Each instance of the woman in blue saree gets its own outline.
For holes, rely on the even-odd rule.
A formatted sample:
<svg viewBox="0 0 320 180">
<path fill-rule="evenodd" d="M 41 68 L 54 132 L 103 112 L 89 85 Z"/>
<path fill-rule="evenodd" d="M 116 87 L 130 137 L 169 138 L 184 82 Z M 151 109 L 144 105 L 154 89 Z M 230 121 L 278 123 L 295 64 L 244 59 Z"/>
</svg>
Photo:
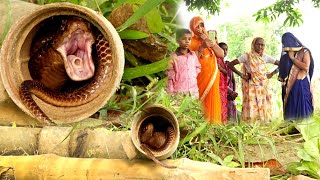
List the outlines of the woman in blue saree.
<svg viewBox="0 0 320 180">
<path fill-rule="evenodd" d="M 284 120 L 293 120 L 304 119 L 310 117 L 313 113 L 314 109 L 311 89 L 310 86 L 312 75 L 313 75 L 314 63 L 310 50 L 305 47 L 292 33 L 288 32 L 282 35 L 283 52 L 280 59 L 279 72 L 279 79 L 282 83 L 282 95 L 284 115 Z"/>
</svg>

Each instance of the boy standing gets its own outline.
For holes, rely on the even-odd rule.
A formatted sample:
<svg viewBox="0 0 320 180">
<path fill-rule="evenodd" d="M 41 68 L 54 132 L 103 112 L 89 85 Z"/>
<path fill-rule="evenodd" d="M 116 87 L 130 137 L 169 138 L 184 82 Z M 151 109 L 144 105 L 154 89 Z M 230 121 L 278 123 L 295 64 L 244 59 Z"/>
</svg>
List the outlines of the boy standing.
<svg viewBox="0 0 320 180">
<path fill-rule="evenodd" d="M 177 94 L 175 93 L 184 94 L 189 94 L 194 97 L 199 98 L 199 92 L 197 82 L 197 76 L 201 69 L 201 66 L 198 60 L 197 56 L 194 52 L 189 50 L 189 48 L 191 41 L 192 33 L 187 29 L 178 29 L 176 32 L 176 39 L 179 46 L 176 51 L 171 54 L 171 59 L 170 59 L 167 71 L 168 80 L 167 85 L 167 92 L 171 94 Z"/>
</svg>

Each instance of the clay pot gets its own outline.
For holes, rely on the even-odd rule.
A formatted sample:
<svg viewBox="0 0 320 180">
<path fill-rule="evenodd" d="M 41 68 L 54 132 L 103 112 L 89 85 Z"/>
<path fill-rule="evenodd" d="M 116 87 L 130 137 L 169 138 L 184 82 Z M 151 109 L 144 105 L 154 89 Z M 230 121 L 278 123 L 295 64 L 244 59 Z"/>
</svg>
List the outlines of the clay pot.
<svg viewBox="0 0 320 180">
<path fill-rule="evenodd" d="M 101 84 L 100 88 L 106 89 L 102 93 L 89 103 L 75 107 L 57 107 L 47 103 L 35 97 L 34 98 L 36 102 L 49 118 L 58 123 L 67 123 L 79 121 L 90 116 L 99 110 L 111 97 L 119 85 L 123 74 L 124 64 L 124 54 L 123 45 L 119 36 L 115 29 L 109 21 L 97 12 L 81 6 L 68 3 L 55 3 L 46 5 L 39 6 L 23 16 L 16 23 L 12 25 L 8 34 L 2 45 L 0 66 L 2 79 L 4 87 L 10 97 L 18 107 L 31 116 L 33 116 L 21 101 L 19 95 L 19 86 L 24 80 L 31 79 L 28 67 L 28 63 L 30 56 L 30 48 L 32 40 L 40 27 L 40 23 L 49 18 L 56 16 L 76 16 L 85 19 L 91 23 L 109 40 L 112 51 L 113 65 L 112 63 L 113 68 L 109 75 L 108 75 L 110 79 L 107 84 Z"/>
</svg>

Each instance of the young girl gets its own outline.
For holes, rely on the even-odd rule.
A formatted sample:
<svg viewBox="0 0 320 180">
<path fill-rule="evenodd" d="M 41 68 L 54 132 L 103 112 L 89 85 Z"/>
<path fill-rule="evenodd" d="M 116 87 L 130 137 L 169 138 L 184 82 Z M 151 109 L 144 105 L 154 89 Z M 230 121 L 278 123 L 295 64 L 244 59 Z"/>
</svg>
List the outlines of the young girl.
<svg viewBox="0 0 320 180">
<path fill-rule="evenodd" d="M 199 92 L 197 84 L 197 76 L 201 69 L 201 66 L 198 60 L 197 56 L 194 52 L 189 50 L 189 46 L 191 42 L 191 38 L 192 36 L 191 32 L 187 29 L 178 29 L 176 33 L 176 39 L 179 46 L 176 51 L 171 54 L 171 59 L 168 66 L 167 73 L 168 78 L 167 87 L 167 92 L 172 94 L 179 93 L 184 94 L 188 94 L 196 98 L 200 97 L 199 96 Z"/>
<path fill-rule="evenodd" d="M 222 123 L 225 124 L 227 123 L 228 102 L 227 98 L 228 92 L 228 70 L 227 66 L 224 61 L 224 58 L 218 58 L 217 57 L 218 68 L 220 71 L 220 78 L 219 87 L 221 102 L 221 115 Z M 225 46 L 227 45 L 224 43 L 219 43 L 219 45 L 224 51 L 224 57 L 227 55 L 227 49 Z"/>
<path fill-rule="evenodd" d="M 223 92 L 227 94 L 226 98 L 227 100 L 227 102 L 225 106 L 227 106 L 227 115 L 228 123 L 231 123 L 236 124 L 237 122 L 237 112 L 236 107 L 234 101 L 238 94 L 235 90 L 236 84 L 235 86 L 235 81 L 233 73 L 233 71 L 227 67 L 228 61 L 227 62 L 224 58 L 224 64 L 222 64 L 223 68 L 221 67 L 219 67 L 221 73 L 222 73 L 227 77 L 225 82 L 227 87 L 225 88 Z M 219 45 L 224 51 L 224 57 L 226 57 L 228 53 L 228 46 L 226 43 L 222 42 L 220 42 Z M 221 85 L 221 81 L 220 79 L 220 83 Z M 222 112 L 224 112 L 223 109 Z M 222 74 L 221 77 L 223 76 Z M 220 92 L 221 94 L 221 89 Z"/>
</svg>

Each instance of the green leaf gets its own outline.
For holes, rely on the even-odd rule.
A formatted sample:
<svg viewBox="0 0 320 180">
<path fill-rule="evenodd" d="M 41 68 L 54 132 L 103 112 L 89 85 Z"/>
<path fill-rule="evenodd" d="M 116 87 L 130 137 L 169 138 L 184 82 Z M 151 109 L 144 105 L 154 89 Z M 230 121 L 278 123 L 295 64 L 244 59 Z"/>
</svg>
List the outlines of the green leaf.
<svg viewBox="0 0 320 180">
<path fill-rule="evenodd" d="M 291 162 L 293 163 L 289 163 L 287 167 L 288 172 L 289 172 L 294 175 L 298 175 L 300 173 L 298 169 L 297 168 L 301 166 L 301 162 Z"/>
<path fill-rule="evenodd" d="M 311 156 L 303 149 L 300 149 L 297 153 L 298 157 L 302 159 L 303 160 L 308 161 L 312 161 L 313 160 Z"/>
<path fill-rule="evenodd" d="M 186 143 L 187 142 L 188 142 L 199 134 L 204 130 L 206 129 L 207 125 L 206 121 L 205 123 L 204 121 L 203 123 L 198 126 L 200 127 L 198 127 L 190 134 L 189 134 L 179 142 L 179 146 L 180 146 Z"/>
<path fill-rule="evenodd" d="M 285 21 L 284 19 L 283 25 L 286 25 L 290 19 L 288 16 Z"/>
<path fill-rule="evenodd" d="M 307 141 L 309 140 L 314 141 L 315 145 L 318 139 L 314 137 L 320 137 L 320 122 L 316 121 L 312 120 L 314 119 L 309 119 L 311 120 L 300 122 L 302 123 L 297 124 L 297 128 L 300 132 L 305 140 Z"/>
<path fill-rule="evenodd" d="M 114 5 L 114 9 L 115 9 L 121 6 L 125 3 L 129 1 L 130 0 L 118 0 L 118 2 Z"/>
<path fill-rule="evenodd" d="M 105 3 L 107 0 L 97 0 L 85 1 L 83 0 L 79 1 L 75 0 L 74 2 L 73 0 L 73 3 L 83 5 L 81 6 L 85 6 L 92 9 L 97 10 L 101 4 Z"/>
<path fill-rule="evenodd" d="M 234 156 L 233 155 L 229 155 L 227 156 L 223 159 L 224 163 L 230 163 L 233 159 Z"/>
<path fill-rule="evenodd" d="M 146 16 L 145 16 L 150 33 L 157 33 L 162 31 L 164 27 L 164 23 L 163 22 L 160 14 L 158 10 L 156 9 L 151 10 Z"/>
<path fill-rule="evenodd" d="M 153 74 L 163 71 L 166 71 L 169 59 L 170 58 L 166 58 L 164 59 L 153 63 L 132 68 L 126 68 L 124 71 L 124 73 L 122 79 L 127 80 L 128 80 Z"/>
<path fill-rule="evenodd" d="M 297 168 L 298 170 L 302 170 L 306 171 L 313 177 L 319 179 L 320 177 L 318 173 L 319 171 L 320 173 L 320 165 L 315 163 L 316 162 L 312 162 L 304 161 L 302 162 L 302 166 Z"/>
<path fill-rule="evenodd" d="M 300 171 L 310 171 L 310 169 L 309 168 L 304 166 L 300 166 L 300 167 L 295 168 Z"/>
<path fill-rule="evenodd" d="M 142 39 L 150 36 L 149 35 L 149 34 L 139 31 L 133 30 L 124 30 L 118 33 L 121 39 L 132 39 L 130 40 Z"/>
<path fill-rule="evenodd" d="M 150 33 L 157 33 L 162 31 L 164 27 L 164 22 L 163 24 L 161 16 L 160 14 L 158 10 L 159 9 L 154 8 L 148 13 L 144 16 L 146 20 Z M 131 3 L 137 3 L 141 4 L 145 3 L 146 0 L 130 0 Z M 135 9 L 133 10 L 135 11 L 139 8 Z"/>
<path fill-rule="evenodd" d="M 312 141 L 306 141 L 304 144 L 304 148 L 306 152 L 314 158 L 316 159 L 320 159 L 319 148 L 318 150 L 318 145 L 316 144 Z"/>
<path fill-rule="evenodd" d="M 116 28 L 118 32 L 120 32 L 122 31 L 133 24 L 138 20 L 144 16 L 153 9 L 155 8 L 165 0 L 148 0 L 143 4 L 142 4 L 140 8 L 124 23 L 120 26 Z"/>
<path fill-rule="evenodd" d="M 212 159 L 220 164 L 220 165 L 224 165 L 224 163 L 222 159 L 218 156 L 212 153 L 207 153 L 208 156 L 212 158 Z"/>
<path fill-rule="evenodd" d="M 135 66 L 139 66 L 140 63 L 139 62 L 135 56 L 128 51 L 126 51 L 124 52 L 126 60 L 131 64 L 129 65 Z"/>
<path fill-rule="evenodd" d="M 227 166 L 229 167 L 236 168 L 234 167 L 239 167 L 241 164 L 237 162 L 232 161 L 232 162 L 227 163 Z"/>
<path fill-rule="evenodd" d="M 187 96 L 185 97 L 184 97 L 181 103 L 180 107 L 176 116 L 177 118 L 181 116 L 181 115 L 189 106 L 191 99 Z"/>
<path fill-rule="evenodd" d="M 171 103 L 170 105 L 171 101 L 171 100 L 170 96 L 163 96 L 162 102 L 162 106 L 163 105 L 166 107 L 171 107 Z"/>
</svg>

